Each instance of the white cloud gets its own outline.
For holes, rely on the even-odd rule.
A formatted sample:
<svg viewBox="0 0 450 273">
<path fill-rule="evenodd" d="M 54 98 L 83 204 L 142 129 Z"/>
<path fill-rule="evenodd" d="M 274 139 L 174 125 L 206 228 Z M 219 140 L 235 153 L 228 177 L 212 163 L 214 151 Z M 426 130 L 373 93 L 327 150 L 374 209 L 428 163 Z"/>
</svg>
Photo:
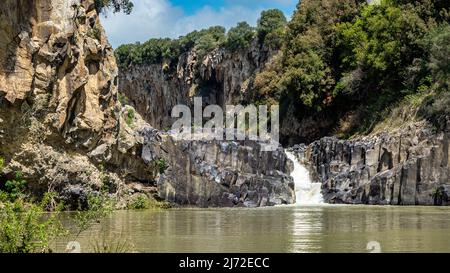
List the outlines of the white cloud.
<svg viewBox="0 0 450 273">
<path fill-rule="evenodd" d="M 136 41 L 144 41 L 152 37 L 171 36 L 171 31 L 170 27 L 175 19 L 183 16 L 183 12 L 181 9 L 171 6 L 167 0 L 140 0 L 138 1 L 133 1 L 135 5 L 131 15 L 127 15 L 122 13 L 110 14 L 105 18 L 102 18 L 102 23 L 106 31 L 110 41 L 113 46 L 117 46 L 124 43 L 132 43 Z"/>
<path fill-rule="evenodd" d="M 183 34 L 187 33 L 191 31 L 200 29 L 211 26 L 218 25 L 226 27 L 227 29 L 231 27 L 236 25 L 238 22 L 245 21 L 254 26 L 262 10 L 263 9 L 259 9 L 253 10 L 239 6 L 227 7 L 223 7 L 218 10 L 215 10 L 208 6 L 205 6 L 203 9 L 199 10 L 196 14 L 182 18 L 180 18 L 176 24 L 175 32 Z"/>
<path fill-rule="evenodd" d="M 195 14 L 186 16 L 181 8 L 172 6 L 168 0 L 133 0 L 135 6 L 131 15 L 126 15 L 121 13 L 113 14 L 108 14 L 107 18 L 102 18 L 102 23 L 105 28 L 111 44 L 115 47 L 125 43 L 133 43 L 137 41 L 143 42 L 151 38 L 167 37 L 176 38 L 189 32 L 205 28 L 210 26 L 219 25 L 229 28 L 241 21 L 246 21 L 250 24 L 255 25 L 262 9 L 257 9 L 236 5 L 224 7 L 217 10 L 210 7 L 206 6 L 199 10 Z"/>
</svg>

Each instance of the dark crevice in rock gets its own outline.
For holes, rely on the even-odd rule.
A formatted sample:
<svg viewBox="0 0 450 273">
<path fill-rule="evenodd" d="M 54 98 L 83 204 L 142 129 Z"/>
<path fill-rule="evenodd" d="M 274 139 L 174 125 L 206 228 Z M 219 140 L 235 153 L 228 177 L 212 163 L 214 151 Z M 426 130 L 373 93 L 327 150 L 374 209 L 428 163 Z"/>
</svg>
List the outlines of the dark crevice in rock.
<svg viewBox="0 0 450 273">
<path fill-rule="evenodd" d="M 85 99 L 83 99 L 84 93 L 84 86 L 81 87 L 75 90 L 70 100 L 69 100 L 67 109 L 66 114 L 65 122 L 63 126 L 62 125 L 62 130 L 63 134 L 67 136 L 70 132 L 71 128 L 75 126 L 74 121 L 78 114 L 83 112 L 81 108 L 84 107 L 83 103 Z"/>
</svg>

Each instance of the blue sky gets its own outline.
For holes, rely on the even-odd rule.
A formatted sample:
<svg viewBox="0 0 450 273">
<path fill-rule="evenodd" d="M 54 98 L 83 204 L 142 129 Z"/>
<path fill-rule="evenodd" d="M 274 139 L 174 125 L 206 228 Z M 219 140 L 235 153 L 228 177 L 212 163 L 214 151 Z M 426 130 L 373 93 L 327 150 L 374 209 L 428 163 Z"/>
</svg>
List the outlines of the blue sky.
<svg viewBox="0 0 450 273">
<path fill-rule="evenodd" d="M 241 21 L 246 21 L 252 25 L 256 25 L 257 20 L 262 10 L 273 8 L 277 8 L 281 10 L 285 13 L 287 18 L 290 18 L 299 0 L 190 0 L 132 0 L 135 5 L 132 15 L 119 14 L 108 14 L 102 21 L 108 35 L 111 44 L 115 47 L 125 43 L 133 43 L 137 41 L 143 42 L 151 38 L 167 37 L 176 38 L 191 31 L 200 29 L 215 25 L 221 25 L 229 28 Z"/>
<path fill-rule="evenodd" d="M 292 13 L 295 7 L 297 1 L 284 0 L 219 0 L 195 0 L 191 1 L 187 0 L 172 0 L 170 1 L 174 6 L 178 6 L 182 7 L 186 14 L 193 14 L 197 11 L 201 9 L 205 6 L 211 6 L 212 8 L 219 9 L 222 7 L 239 6 L 255 9 L 265 8 L 263 9 L 272 8 L 277 8 L 284 11 L 286 13 Z"/>
</svg>

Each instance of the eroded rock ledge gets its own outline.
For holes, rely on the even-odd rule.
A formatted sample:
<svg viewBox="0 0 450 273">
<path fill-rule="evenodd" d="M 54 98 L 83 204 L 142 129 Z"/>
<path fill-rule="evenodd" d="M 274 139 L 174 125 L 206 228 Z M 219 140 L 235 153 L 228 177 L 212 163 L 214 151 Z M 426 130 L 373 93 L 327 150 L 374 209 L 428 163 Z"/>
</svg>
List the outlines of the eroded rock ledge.
<svg viewBox="0 0 450 273">
<path fill-rule="evenodd" d="M 334 138 L 324 138 L 307 146 L 296 146 L 296 149 L 310 169 L 314 178 L 322 183 L 322 189 L 326 202 L 331 203 L 388 205 L 450 205 L 450 182 L 449 139 L 450 135 L 448 129 L 436 134 L 424 121 L 393 132 L 347 141 Z"/>
<path fill-rule="evenodd" d="M 295 203 L 294 183 L 289 174 L 292 169 L 292 164 L 287 158 L 282 147 L 272 152 L 261 151 L 261 145 L 253 141 L 238 142 L 220 141 L 175 141 L 170 137 L 166 136 L 161 148 L 163 150 L 161 154 L 168 161 L 169 169 L 159 177 L 158 184 L 159 195 L 166 200 L 185 205 L 207 207 L 232 207 L 236 206 L 253 207 L 261 207 Z"/>
</svg>

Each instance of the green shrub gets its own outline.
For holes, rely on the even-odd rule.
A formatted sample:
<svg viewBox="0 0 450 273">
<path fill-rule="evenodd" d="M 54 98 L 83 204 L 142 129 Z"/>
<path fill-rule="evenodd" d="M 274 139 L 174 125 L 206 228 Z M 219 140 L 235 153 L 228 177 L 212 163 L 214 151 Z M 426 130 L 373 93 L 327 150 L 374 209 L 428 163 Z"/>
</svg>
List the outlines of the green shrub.
<svg viewBox="0 0 450 273">
<path fill-rule="evenodd" d="M 138 210 L 149 209 L 150 207 L 150 201 L 148 197 L 144 195 L 139 195 L 130 203 L 128 207 L 129 209 Z"/>
<path fill-rule="evenodd" d="M 133 108 L 129 108 L 127 111 L 126 121 L 127 125 L 131 127 L 133 124 L 135 117 L 135 112 Z"/>
<path fill-rule="evenodd" d="M 45 211 L 49 198 L 45 198 L 40 204 L 27 203 L 20 198 L 12 202 L 4 202 L 0 211 L 0 253 L 35 253 L 52 252 L 48 244 L 57 237 L 66 234 L 66 230 L 62 228 L 62 224 L 58 221 L 60 210 L 48 215 Z"/>
<path fill-rule="evenodd" d="M 413 8 L 406 6 L 400 6 L 395 4 L 390 1 L 383 1 L 381 5 L 371 5 L 363 8 L 358 18 L 352 23 L 337 24 L 338 35 L 342 35 L 343 39 L 343 43 L 349 45 L 352 53 L 345 58 L 351 57 L 352 62 L 348 63 L 349 68 L 353 67 L 357 64 L 362 64 L 364 67 L 385 76 L 398 76 L 402 69 L 411 63 L 415 56 L 420 56 L 421 52 L 419 42 L 427 31 L 426 23 L 420 17 Z"/>
<path fill-rule="evenodd" d="M 81 204 L 79 204 L 79 207 L 75 214 L 74 220 L 77 231 L 75 232 L 76 238 L 83 232 L 87 230 L 95 224 L 99 222 L 104 218 L 112 213 L 114 206 L 114 201 L 109 197 L 105 195 L 95 194 L 89 194 L 87 197 L 87 208 L 83 208 Z"/>
<path fill-rule="evenodd" d="M 164 59 L 173 59 L 177 57 L 178 51 L 176 42 L 170 39 L 167 38 L 163 39 L 151 39 L 143 44 L 141 47 L 142 55 L 143 62 L 152 63 L 160 63 Z"/>
<path fill-rule="evenodd" d="M 433 198 L 435 207 L 436 206 L 441 206 L 445 202 L 448 200 L 448 194 L 446 190 L 443 186 L 439 186 L 441 187 L 436 188 L 432 191 L 431 196 Z"/>
<path fill-rule="evenodd" d="M 155 209 L 169 209 L 173 206 L 169 203 L 164 201 L 158 201 L 154 199 L 150 198 L 146 195 L 144 194 L 140 194 L 131 201 L 127 208 L 133 210 Z"/>
<path fill-rule="evenodd" d="M 9 195 L 10 200 L 13 201 L 22 196 L 24 191 L 26 187 L 27 182 L 22 178 L 22 173 L 20 172 L 16 172 L 16 176 L 14 180 L 9 180 L 5 183 L 5 187 L 6 191 Z"/>
<path fill-rule="evenodd" d="M 434 83 L 440 83 L 440 87 L 449 85 L 444 83 L 449 79 L 446 58 L 449 41 L 448 28 L 433 37 L 428 39 L 430 47 L 423 47 L 422 41 L 436 26 L 445 29 L 445 11 L 440 1 L 382 1 L 380 5 L 367 5 L 366 1 L 342 0 L 321 1 L 305 0 L 300 2 L 298 8 L 280 40 L 282 44 L 282 63 L 278 69 L 265 71 L 255 77 L 256 91 L 264 101 L 274 100 L 279 102 L 282 120 L 289 111 L 299 117 L 325 115 L 332 119 L 336 113 L 361 112 L 372 104 L 376 104 L 378 109 L 386 109 L 402 100 L 406 95 L 411 99 L 416 99 L 412 95 L 418 93 L 425 94 L 433 89 Z M 258 35 L 260 39 L 269 39 L 270 35 L 264 23 L 269 18 L 281 18 L 281 16 L 265 16 L 260 19 L 258 27 Z M 432 85 L 426 78 L 433 75 Z M 428 61 L 428 54 L 437 56 Z M 363 114 L 362 120 L 370 116 Z M 418 104 L 420 100 L 413 100 Z"/>
<path fill-rule="evenodd" d="M 167 162 L 163 159 L 159 159 L 155 161 L 155 164 L 158 169 L 159 173 L 161 174 L 165 172 L 169 166 L 168 166 Z"/>
<path fill-rule="evenodd" d="M 120 92 L 118 92 L 118 98 L 119 102 L 123 105 L 127 105 L 129 104 L 129 100 L 127 96 Z"/>
<path fill-rule="evenodd" d="M 1 203 L 5 202 L 9 202 L 10 200 L 9 194 L 5 193 L 7 192 L 1 191 L 0 192 L 0 206 L 1 204 Z"/>
</svg>

